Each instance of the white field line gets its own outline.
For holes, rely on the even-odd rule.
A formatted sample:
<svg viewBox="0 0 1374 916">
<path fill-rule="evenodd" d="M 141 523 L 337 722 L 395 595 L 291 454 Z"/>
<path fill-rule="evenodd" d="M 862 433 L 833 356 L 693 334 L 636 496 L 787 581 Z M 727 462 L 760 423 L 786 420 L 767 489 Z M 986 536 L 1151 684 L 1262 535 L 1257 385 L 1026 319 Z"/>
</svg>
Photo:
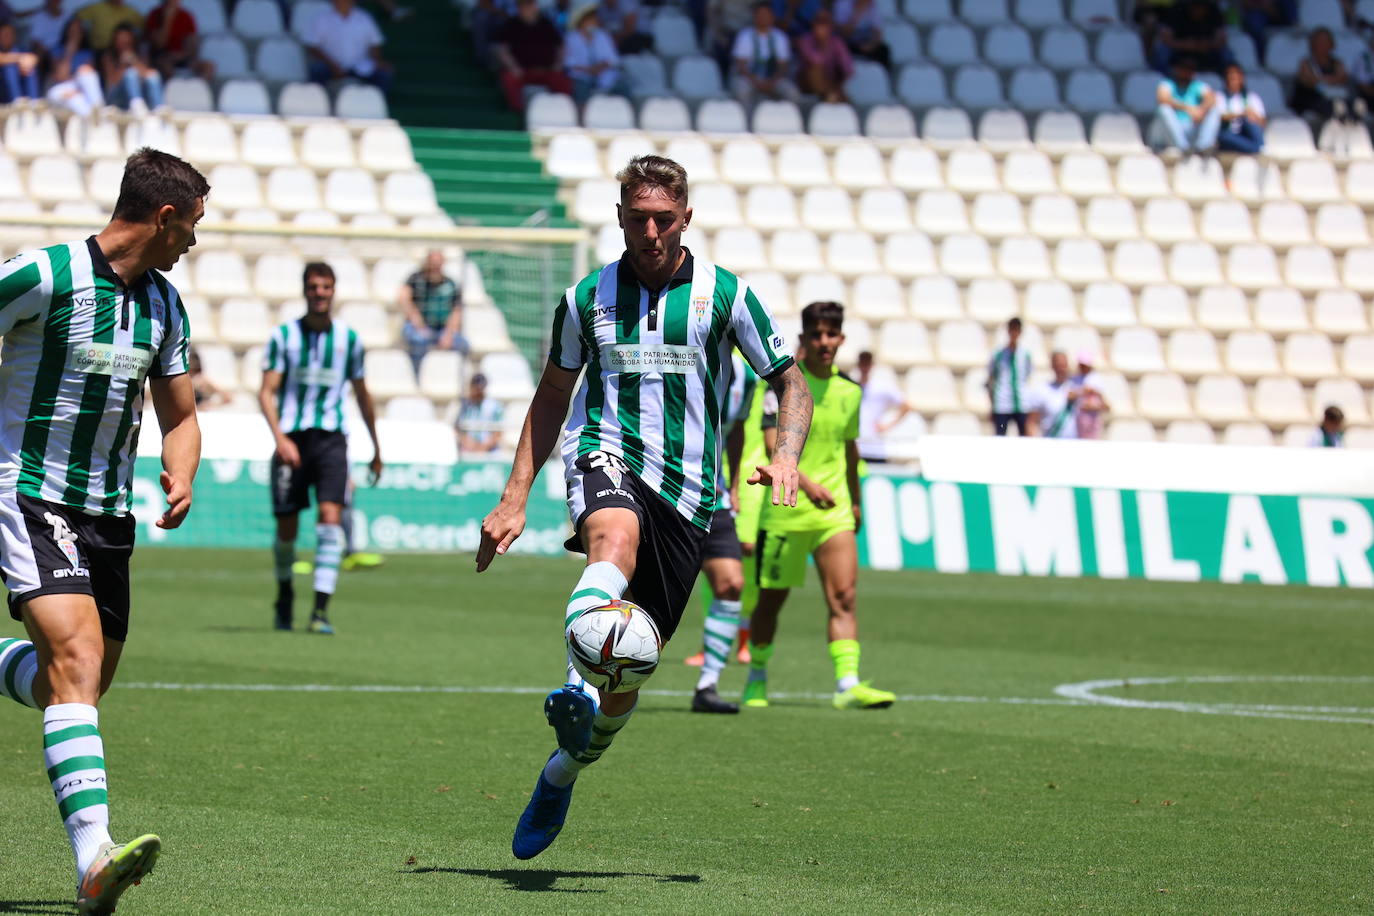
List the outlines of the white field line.
<svg viewBox="0 0 1374 916">
<path fill-rule="evenodd" d="M 1122 708 L 1172 711 L 1209 715 L 1221 715 L 1374 725 L 1374 709 L 1363 707 L 1217 703 L 1153 700 L 1099 694 L 1100 690 L 1121 690 L 1147 686 L 1181 684 L 1222 684 L 1231 683 L 1374 684 L 1374 677 L 1362 676 L 1250 675 L 1223 675 L 1219 676 L 1191 676 L 1100 679 L 1056 686 L 1055 692 L 1058 696 L 1079 702 Z"/>
<path fill-rule="evenodd" d="M 512 686 L 428 685 L 273 684 L 130 682 L 116 682 L 116 687 L 128 689 L 180 691 L 321 693 L 543 695 L 549 693 L 550 687 Z M 1028 698 L 1024 697 L 998 697 L 920 694 L 898 695 L 898 700 L 903 702 L 1067 706 L 1091 705 L 1095 702 L 1053 697 Z M 832 693 L 803 693 L 770 691 L 770 698 L 789 700 L 830 700 Z M 646 696 L 691 699 L 692 691 L 644 689 L 639 692 Z"/>
</svg>

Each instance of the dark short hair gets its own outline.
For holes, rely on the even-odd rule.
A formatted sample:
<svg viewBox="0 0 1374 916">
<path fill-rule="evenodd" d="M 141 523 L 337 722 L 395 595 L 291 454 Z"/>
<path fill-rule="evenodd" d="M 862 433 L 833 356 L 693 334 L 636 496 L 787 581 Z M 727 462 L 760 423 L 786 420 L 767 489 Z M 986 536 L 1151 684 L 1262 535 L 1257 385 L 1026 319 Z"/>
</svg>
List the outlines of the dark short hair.
<svg viewBox="0 0 1374 916">
<path fill-rule="evenodd" d="M 1013 317 L 1008 321 L 1007 326 L 1008 330 L 1013 330 L 1020 331 L 1022 328 L 1022 320 L 1018 317 Z"/>
<path fill-rule="evenodd" d="M 332 282 L 335 281 L 335 272 L 328 263 L 320 261 L 314 261 L 306 264 L 303 271 L 302 280 L 303 286 L 309 282 L 310 277 L 315 276 L 323 276 L 327 278 Z"/>
<path fill-rule="evenodd" d="M 129 222 L 141 222 L 149 220 L 164 206 L 171 205 L 182 215 L 192 214 L 196 202 L 206 197 L 210 188 L 204 176 L 190 164 L 177 157 L 153 148 L 145 147 L 135 152 L 127 160 L 113 214 L 113 218 Z"/>
<path fill-rule="evenodd" d="M 615 176 L 620 185 L 621 202 L 626 202 L 634 192 L 643 187 L 656 187 L 665 191 L 676 201 L 686 201 L 688 194 L 688 181 L 686 169 L 674 160 L 656 155 L 644 155 L 633 158 Z"/>
<path fill-rule="evenodd" d="M 1334 405 L 1330 405 L 1324 409 L 1324 422 L 1342 423 L 1344 420 L 1344 414 L 1340 407 Z"/>
<path fill-rule="evenodd" d="M 844 318 L 844 308 L 840 303 L 833 301 L 817 301 L 809 304 L 801 311 L 802 333 L 810 331 L 823 322 L 833 324 L 837 330 L 842 329 Z"/>
<path fill-rule="evenodd" d="M 471 377 L 470 384 L 485 387 L 488 383 L 487 377 L 481 373 L 477 373 Z"/>
</svg>

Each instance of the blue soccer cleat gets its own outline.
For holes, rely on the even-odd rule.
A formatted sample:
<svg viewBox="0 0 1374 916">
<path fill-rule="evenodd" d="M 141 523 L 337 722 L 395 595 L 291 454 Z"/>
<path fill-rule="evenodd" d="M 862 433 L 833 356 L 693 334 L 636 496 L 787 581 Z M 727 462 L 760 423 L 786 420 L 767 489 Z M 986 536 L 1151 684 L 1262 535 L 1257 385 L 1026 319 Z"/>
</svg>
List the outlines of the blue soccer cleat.
<svg viewBox="0 0 1374 916">
<path fill-rule="evenodd" d="M 512 851 L 515 857 L 522 860 L 530 859 L 544 851 L 556 838 L 565 822 L 575 782 L 561 788 L 555 786 L 544 779 L 542 767 L 532 795 L 518 822 L 512 842 Z M 555 751 L 550 758 L 559 753 Z"/>
<path fill-rule="evenodd" d="M 597 709 L 596 702 L 578 685 L 569 683 L 547 695 L 544 705 L 544 711 L 548 722 L 555 730 L 559 746 L 574 756 L 584 754 L 591 742 L 593 722 Z"/>
</svg>

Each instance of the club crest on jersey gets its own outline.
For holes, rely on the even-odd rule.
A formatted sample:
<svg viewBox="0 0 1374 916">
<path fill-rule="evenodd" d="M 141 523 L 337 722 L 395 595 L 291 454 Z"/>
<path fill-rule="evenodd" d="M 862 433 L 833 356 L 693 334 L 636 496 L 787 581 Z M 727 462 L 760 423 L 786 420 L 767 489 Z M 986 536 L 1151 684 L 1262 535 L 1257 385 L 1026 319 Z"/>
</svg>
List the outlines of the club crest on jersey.
<svg viewBox="0 0 1374 916">
<path fill-rule="evenodd" d="M 71 530 L 63 517 L 51 513 L 44 513 L 44 519 L 52 528 L 52 534 L 53 540 L 71 565 L 73 575 L 81 573 L 80 556 L 76 544 L 77 535 Z"/>
<path fill-rule="evenodd" d="M 770 339 L 771 347 L 775 350 L 779 350 L 783 349 L 785 342 L 782 336 L 775 333 Z"/>
<path fill-rule="evenodd" d="M 707 296 L 692 297 L 692 304 L 696 318 L 699 320 L 703 319 L 711 303 L 711 298 Z"/>
</svg>

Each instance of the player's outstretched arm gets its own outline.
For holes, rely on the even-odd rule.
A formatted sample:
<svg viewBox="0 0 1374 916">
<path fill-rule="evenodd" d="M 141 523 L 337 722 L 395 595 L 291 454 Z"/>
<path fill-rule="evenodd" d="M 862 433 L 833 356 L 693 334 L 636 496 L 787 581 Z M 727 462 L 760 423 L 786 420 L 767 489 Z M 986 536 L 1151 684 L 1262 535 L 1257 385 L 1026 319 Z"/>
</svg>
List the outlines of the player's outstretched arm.
<svg viewBox="0 0 1374 916">
<path fill-rule="evenodd" d="M 523 531 L 528 497 L 538 471 L 548 459 L 557 440 L 580 369 L 565 370 L 551 361 L 546 366 L 524 420 L 510 475 L 499 503 L 483 521 L 479 548 L 476 559 L 476 568 L 479 573 L 487 568 L 495 556 L 504 554 Z"/>
<path fill-rule="evenodd" d="M 813 408 L 812 398 L 800 369 L 794 363 L 778 376 L 768 381 L 778 398 L 778 407 L 775 444 L 767 466 L 759 466 L 747 482 L 772 487 L 772 501 L 774 505 L 796 506 L 799 481 L 797 465 L 809 431 Z"/>
<path fill-rule="evenodd" d="M 167 509 L 155 523 L 159 528 L 174 529 L 182 523 L 191 506 L 193 481 L 199 465 L 201 452 L 201 435 L 196 414 L 194 388 L 189 373 L 150 380 L 150 387 L 153 403 L 163 437 L 161 485 L 166 495 Z"/>
</svg>

